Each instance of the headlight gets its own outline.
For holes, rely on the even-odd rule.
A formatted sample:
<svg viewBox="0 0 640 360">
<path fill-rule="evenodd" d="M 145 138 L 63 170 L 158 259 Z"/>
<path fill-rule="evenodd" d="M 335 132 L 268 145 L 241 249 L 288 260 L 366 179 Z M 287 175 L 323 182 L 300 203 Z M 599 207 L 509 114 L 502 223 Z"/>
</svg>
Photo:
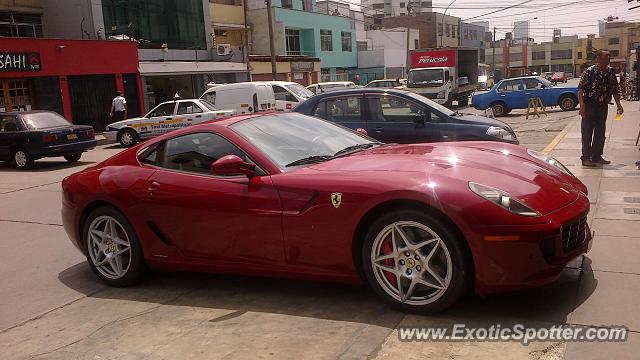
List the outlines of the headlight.
<svg viewBox="0 0 640 360">
<path fill-rule="evenodd" d="M 494 188 L 470 182 L 469 186 L 472 191 L 478 195 L 503 208 L 511 212 L 522 216 L 531 217 L 538 217 L 542 215 L 540 213 L 532 209 L 520 201 L 514 198 L 505 192 Z"/>
<path fill-rule="evenodd" d="M 501 139 L 507 141 L 513 142 L 517 140 L 515 134 L 506 129 L 501 127 L 492 126 L 490 127 L 489 127 L 486 133 L 487 135 Z"/>
<path fill-rule="evenodd" d="M 537 159 L 545 162 L 549 164 L 563 172 L 569 175 L 574 176 L 569 169 L 567 169 L 564 165 L 554 158 L 543 154 L 537 151 L 531 149 L 527 149 L 528 154 L 533 157 Z"/>
<path fill-rule="evenodd" d="M 438 92 L 437 97 L 440 98 L 445 98 L 446 94 L 446 93 L 443 89 L 443 91 Z"/>
</svg>

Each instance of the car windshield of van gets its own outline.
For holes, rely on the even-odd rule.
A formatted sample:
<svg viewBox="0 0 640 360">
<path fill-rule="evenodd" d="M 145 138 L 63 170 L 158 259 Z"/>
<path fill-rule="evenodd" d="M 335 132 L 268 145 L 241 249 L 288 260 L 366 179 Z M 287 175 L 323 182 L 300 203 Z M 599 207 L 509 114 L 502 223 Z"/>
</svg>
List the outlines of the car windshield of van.
<svg viewBox="0 0 640 360">
<path fill-rule="evenodd" d="M 431 86 L 441 86 L 444 82 L 444 69 L 420 69 L 422 70 L 410 71 L 408 77 L 408 82 L 410 85 Z"/>
<path fill-rule="evenodd" d="M 288 85 L 284 85 L 288 90 L 292 92 L 295 96 L 303 99 L 307 99 L 313 96 L 315 94 L 306 88 L 298 84 L 286 84 Z"/>
<path fill-rule="evenodd" d="M 211 111 L 215 111 L 217 110 L 213 104 L 206 100 L 200 100 L 200 103 L 209 110 Z"/>
<path fill-rule="evenodd" d="M 55 113 L 49 112 L 42 112 L 40 113 L 34 113 L 22 114 L 22 117 L 27 127 L 33 130 L 59 127 L 71 125 L 66 119 L 59 115 Z"/>
</svg>

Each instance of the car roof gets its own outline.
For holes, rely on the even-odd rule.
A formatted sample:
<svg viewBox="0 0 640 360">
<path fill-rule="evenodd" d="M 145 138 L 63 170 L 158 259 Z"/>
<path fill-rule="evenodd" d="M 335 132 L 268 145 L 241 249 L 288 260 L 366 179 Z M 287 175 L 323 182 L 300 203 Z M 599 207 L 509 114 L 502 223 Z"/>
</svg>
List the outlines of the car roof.
<svg viewBox="0 0 640 360">
<path fill-rule="evenodd" d="M 356 88 L 340 90 L 319 94 L 314 96 L 314 98 L 318 98 L 329 97 L 339 95 L 361 94 L 366 93 L 383 93 L 400 94 L 402 95 L 411 93 L 409 91 L 396 89 L 373 88 L 359 87 L 361 88 Z"/>
<path fill-rule="evenodd" d="M 312 84 L 308 85 L 310 86 L 319 85 L 338 85 L 355 84 L 351 81 L 335 81 L 333 82 L 323 82 Z"/>
<path fill-rule="evenodd" d="M 0 115 L 25 115 L 29 114 L 46 113 L 55 113 L 55 112 L 47 110 L 30 110 L 28 111 L 18 111 L 4 112 L 0 112 Z"/>
<path fill-rule="evenodd" d="M 398 79 L 390 78 L 388 79 L 380 79 L 371 81 L 368 83 L 383 82 L 387 82 L 391 81 L 394 82 L 398 81 Z"/>
<path fill-rule="evenodd" d="M 207 92 L 213 89 L 216 91 L 223 89 L 243 88 L 252 87 L 260 85 L 270 85 L 270 83 L 268 82 L 263 82 L 256 81 L 252 82 L 243 82 L 237 83 L 223 84 L 217 85 L 206 90 L 205 92 Z"/>
</svg>

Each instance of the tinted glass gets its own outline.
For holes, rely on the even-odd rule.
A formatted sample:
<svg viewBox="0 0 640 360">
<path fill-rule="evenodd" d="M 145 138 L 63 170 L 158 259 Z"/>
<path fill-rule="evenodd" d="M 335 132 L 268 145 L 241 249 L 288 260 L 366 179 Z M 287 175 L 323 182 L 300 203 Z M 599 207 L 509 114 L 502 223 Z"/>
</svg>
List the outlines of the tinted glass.
<svg viewBox="0 0 640 360">
<path fill-rule="evenodd" d="M 445 75 L 443 69 L 424 69 L 426 70 L 413 71 L 409 72 L 408 78 L 408 82 L 415 85 L 440 86 L 444 83 L 444 79 Z"/>
<path fill-rule="evenodd" d="M 423 109 L 414 103 L 396 96 L 387 96 L 377 97 L 368 97 L 367 100 L 369 111 L 373 121 L 380 122 L 415 122 L 416 117 L 421 117 L 424 113 Z"/>
<path fill-rule="evenodd" d="M 288 84 L 284 86 L 292 92 L 292 93 L 301 98 L 306 99 L 314 95 L 314 93 L 302 86 L 298 84 Z"/>
<path fill-rule="evenodd" d="M 286 165 L 297 160 L 313 156 L 332 155 L 345 148 L 353 145 L 374 143 L 376 142 L 357 133 L 323 120 L 296 113 L 286 113 L 288 114 L 269 115 L 248 119 L 231 125 L 231 129 L 249 141 L 283 169 L 290 170 Z"/>
<path fill-rule="evenodd" d="M 171 102 L 173 103 L 162 104 L 160 105 L 151 112 L 148 116 L 149 117 L 153 117 L 170 116 L 174 114 L 175 104 L 175 103 Z"/>
<path fill-rule="evenodd" d="M 276 101 L 277 100 L 293 102 L 297 102 L 297 101 L 287 90 L 282 87 L 277 85 L 272 85 Z"/>
<path fill-rule="evenodd" d="M 163 168 L 200 174 L 211 174 L 211 164 L 221 157 L 228 155 L 236 155 L 248 162 L 247 156 L 242 151 L 225 139 L 218 135 L 210 133 L 195 133 L 167 140 L 165 147 L 165 159 L 163 163 Z"/>
<path fill-rule="evenodd" d="M 202 95 L 201 98 L 202 100 L 206 101 L 210 104 L 215 105 L 216 97 L 216 92 L 214 91 L 210 92 L 208 92 Z"/>
<path fill-rule="evenodd" d="M 19 131 L 23 130 L 21 125 L 19 121 L 16 116 L 12 116 L 6 115 L 8 116 L 0 116 L 0 132 L 8 132 Z"/>
<path fill-rule="evenodd" d="M 419 103 L 423 103 L 424 104 L 428 107 L 446 115 L 451 115 L 455 113 L 455 112 L 451 110 L 444 106 L 437 103 L 432 100 L 420 95 L 410 92 L 406 92 L 405 96 L 411 97 Z"/>
<path fill-rule="evenodd" d="M 41 113 L 35 113 L 23 114 L 22 117 L 26 124 L 30 129 L 40 129 L 51 128 L 70 125 L 70 123 L 64 118 L 56 113 L 50 112 L 43 112 Z"/>
<path fill-rule="evenodd" d="M 355 122 L 361 121 L 361 97 L 351 96 L 347 97 L 343 97 L 330 99 L 326 100 L 326 117 L 322 117 L 331 121 L 340 123 Z"/>
</svg>

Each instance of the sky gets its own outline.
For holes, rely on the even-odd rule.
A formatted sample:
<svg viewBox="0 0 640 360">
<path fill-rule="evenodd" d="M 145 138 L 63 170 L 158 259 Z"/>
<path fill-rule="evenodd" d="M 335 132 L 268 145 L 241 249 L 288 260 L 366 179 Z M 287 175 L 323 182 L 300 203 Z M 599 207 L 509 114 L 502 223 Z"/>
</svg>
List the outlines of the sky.
<svg viewBox="0 0 640 360">
<path fill-rule="evenodd" d="M 598 20 L 603 20 L 609 16 L 618 17 L 619 20 L 640 21 L 640 9 L 628 10 L 631 5 L 625 0 L 563 0 L 505 0 L 501 1 L 489 0 L 454 0 L 451 5 L 451 0 L 433 0 L 433 11 L 443 13 L 450 4 L 447 14 L 459 17 L 464 21 L 472 22 L 477 21 L 489 21 L 491 28 L 496 27 L 497 38 L 503 38 L 505 32 L 513 32 L 513 21 L 530 20 L 530 36 L 538 42 L 551 40 L 554 28 L 560 28 L 563 35 L 572 35 L 576 34 L 583 37 L 589 34 L 598 34 Z M 340 0 L 345 3 L 358 4 L 361 0 Z"/>
</svg>

